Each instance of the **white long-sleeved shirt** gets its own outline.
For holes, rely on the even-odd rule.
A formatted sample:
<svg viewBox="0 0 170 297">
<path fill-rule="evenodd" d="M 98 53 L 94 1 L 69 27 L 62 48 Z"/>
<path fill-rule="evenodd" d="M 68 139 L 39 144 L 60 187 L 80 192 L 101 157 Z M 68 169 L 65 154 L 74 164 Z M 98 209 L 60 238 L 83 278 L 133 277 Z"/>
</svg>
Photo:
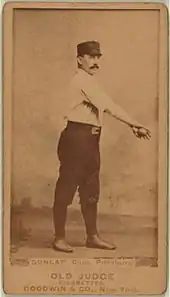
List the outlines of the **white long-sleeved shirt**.
<svg viewBox="0 0 170 297">
<path fill-rule="evenodd" d="M 119 119 L 127 123 L 133 122 L 132 120 L 125 111 L 114 102 L 100 87 L 97 83 L 94 77 L 89 74 L 82 69 L 78 69 L 76 73 L 75 73 L 67 90 L 67 97 L 68 103 L 67 110 L 65 116 L 66 119 L 71 121 L 85 123 L 97 126 L 102 126 L 103 122 L 103 112 L 107 110 L 114 116 Z"/>
</svg>

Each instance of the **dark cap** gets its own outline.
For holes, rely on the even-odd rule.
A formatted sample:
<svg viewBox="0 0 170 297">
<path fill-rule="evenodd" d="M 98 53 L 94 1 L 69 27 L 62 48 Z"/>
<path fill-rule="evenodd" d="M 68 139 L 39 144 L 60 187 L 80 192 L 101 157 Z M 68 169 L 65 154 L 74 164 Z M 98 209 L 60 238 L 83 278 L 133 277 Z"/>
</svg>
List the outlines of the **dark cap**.
<svg viewBox="0 0 170 297">
<path fill-rule="evenodd" d="M 88 41 L 81 43 L 77 45 L 77 56 L 82 56 L 86 54 L 88 55 L 95 56 L 101 56 L 102 54 L 100 50 L 100 46 L 99 42 L 95 41 Z"/>
</svg>

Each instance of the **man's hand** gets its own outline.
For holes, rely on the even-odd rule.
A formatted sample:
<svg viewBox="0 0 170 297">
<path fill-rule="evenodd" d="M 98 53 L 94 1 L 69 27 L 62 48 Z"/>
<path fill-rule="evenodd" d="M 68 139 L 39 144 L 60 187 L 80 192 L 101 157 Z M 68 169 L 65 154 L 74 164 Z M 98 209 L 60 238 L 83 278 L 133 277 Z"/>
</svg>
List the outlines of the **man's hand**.
<svg viewBox="0 0 170 297">
<path fill-rule="evenodd" d="M 147 139 L 148 141 L 151 137 L 151 133 L 147 128 L 143 127 L 137 127 L 133 126 L 132 129 L 132 130 L 136 137 L 145 139 L 145 140 Z"/>
</svg>

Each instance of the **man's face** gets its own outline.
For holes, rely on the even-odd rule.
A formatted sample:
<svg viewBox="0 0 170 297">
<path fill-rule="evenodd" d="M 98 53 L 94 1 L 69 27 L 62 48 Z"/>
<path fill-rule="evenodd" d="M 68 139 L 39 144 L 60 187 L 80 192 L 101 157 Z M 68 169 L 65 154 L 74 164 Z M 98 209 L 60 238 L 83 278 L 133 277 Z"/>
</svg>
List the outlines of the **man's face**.
<svg viewBox="0 0 170 297">
<path fill-rule="evenodd" d="M 78 62 L 83 70 L 90 74 L 91 75 L 95 75 L 99 68 L 99 60 L 100 56 L 93 56 L 89 55 L 86 55 L 78 57 Z"/>
</svg>

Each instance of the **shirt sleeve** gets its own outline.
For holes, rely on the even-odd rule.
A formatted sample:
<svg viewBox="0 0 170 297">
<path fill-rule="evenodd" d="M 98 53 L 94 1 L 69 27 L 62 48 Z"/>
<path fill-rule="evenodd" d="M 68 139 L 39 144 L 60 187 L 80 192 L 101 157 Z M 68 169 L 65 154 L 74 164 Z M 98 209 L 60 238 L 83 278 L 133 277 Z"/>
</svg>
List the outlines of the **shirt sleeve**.
<svg viewBox="0 0 170 297">
<path fill-rule="evenodd" d="M 83 77 L 79 76 L 76 82 L 77 87 L 79 87 L 86 98 L 91 103 L 98 108 L 99 112 L 105 112 L 105 111 L 111 114 L 111 115 L 127 124 L 128 124 L 132 126 L 138 124 L 128 115 L 126 111 L 123 110 L 120 106 L 116 104 L 108 94 L 101 88 L 99 86 L 93 79 L 87 77 Z"/>
<path fill-rule="evenodd" d="M 91 77 L 88 78 L 87 76 L 80 75 L 76 77 L 75 83 L 76 87 L 80 89 L 80 91 L 85 98 L 85 100 L 89 101 L 91 103 L 97 108 L 101 111 L 104 111 L 106 107 L 105 97 L 102 90 L 100 90 L 97 84 L 93 81 Z"/>
</svg>

